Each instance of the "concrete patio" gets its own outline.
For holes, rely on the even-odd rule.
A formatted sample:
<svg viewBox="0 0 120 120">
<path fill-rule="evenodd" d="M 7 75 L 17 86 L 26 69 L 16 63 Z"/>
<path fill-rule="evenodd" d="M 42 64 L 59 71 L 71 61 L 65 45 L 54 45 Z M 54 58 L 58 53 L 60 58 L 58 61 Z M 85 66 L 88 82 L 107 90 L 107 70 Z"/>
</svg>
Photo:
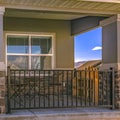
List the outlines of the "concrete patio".
<svg viewBox="0 0 120 120">
<path fill-rule="evenodd" d="M 61 108 L 63 109 L 48 109 L 32 110 L 12 111 L 12 113 L 10 114 L 1 114 L 0 116 L 0 120 L 109 120 L 107 119 L 112 120 L 120 120 L 120 111 L 118 110 L 114 110 L 103 108 L 75 108 L 65 109 Z"/>
</svg>

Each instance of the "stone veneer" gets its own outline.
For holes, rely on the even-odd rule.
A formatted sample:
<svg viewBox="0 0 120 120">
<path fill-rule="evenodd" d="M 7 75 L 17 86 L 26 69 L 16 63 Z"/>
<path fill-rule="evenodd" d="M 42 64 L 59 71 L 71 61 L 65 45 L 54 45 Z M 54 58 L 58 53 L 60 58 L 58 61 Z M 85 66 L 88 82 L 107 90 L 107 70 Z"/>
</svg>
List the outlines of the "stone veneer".
<svg viewBox="0 0 120 120">
<path fill-rule="evenodd" d="M 5 82 L 5 78 L 6 74 L 5 71 L 5 67 L 4 63 L 0 62 L 0 113 L 5 113 L 5 89 L 6 91 Z"/>
<path fill-rule="evenodd" d="M 0 71 L 0 113 L 4 113 L 5 111 L 5 75 L 4 77 L 5 72 L 4 71 Z"/>
<path fill-rule="evenodd" d="M 116 108 L 120 109 L 120 70 L 118 71 L 116 71 L 115 74 L 115 108 Z"/>
</svg>

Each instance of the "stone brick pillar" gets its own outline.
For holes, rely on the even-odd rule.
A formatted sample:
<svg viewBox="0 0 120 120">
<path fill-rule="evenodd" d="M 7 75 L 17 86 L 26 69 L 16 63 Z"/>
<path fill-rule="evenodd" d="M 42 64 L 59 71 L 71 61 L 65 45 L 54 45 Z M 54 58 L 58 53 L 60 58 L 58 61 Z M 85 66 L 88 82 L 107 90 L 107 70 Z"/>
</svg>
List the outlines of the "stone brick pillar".
<svg viewBox="0 0 120 120">
<path fill-rule="evenodd" d="M 120 14 L 114 16 L 104 20 L 100 22 L 100 26 L 102 26 L 102 64 L 101 69 L 107 69 L 114 68 L 115 72 L 114 81 L 115 79 L 114 92 L 114 99 L 115 97 L 114 102 L 115 108 L 119 108 L 120 110 Z"/>
<path fill-rule="evenodd" d="M 5 88 L 6 90 L 5 86 L 5 82 L 6 78 L 5 80 L 6 73 L 5 69 L 6 71 L 5 66 L 5 47 L 3 37 L 3 16 L 5 9 L 4 7 L 0 7 L 0 113 L 5 113 Z"/>
<path fill-rule="evenodd" d="M 0 113 L 5 113 L 5 88 L 6 90 L 5 85 L 5 75 L 6 77 L 5 68 L 5 64 L 2 62 L 0 62 Z"/>
<path fill-rule="evenodd" d="M 116 108 L 120 109 L 120 71 L 116 71 L 115 74 L 115 108 Z"/>
</svg>

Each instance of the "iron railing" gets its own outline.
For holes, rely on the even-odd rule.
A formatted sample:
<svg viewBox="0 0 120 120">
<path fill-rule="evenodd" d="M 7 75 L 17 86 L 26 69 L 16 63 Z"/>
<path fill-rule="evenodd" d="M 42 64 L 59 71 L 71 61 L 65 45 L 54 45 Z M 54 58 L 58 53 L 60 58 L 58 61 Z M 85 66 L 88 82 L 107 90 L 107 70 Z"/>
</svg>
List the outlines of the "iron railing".
<svg viewBox="0 0 120 120">
<path fill-rule="evenodd" d="M 61 108 L 82 107 L 94 107 L 98 106 L 115 107 L 113 106 L 114 100 L 113 98 L 114 94 L 114 86 L 113 88 L 114 83 L 113 74 L 114 74 L 113 70 L 101 71 L 91 69 L 79 70 L 15 70 L 8 68 L 7 85 L 7 112 L 10 113 L 12 109 L 13 110 L 24 109 L 29 109 L 50 108 Z"/>
</svg>

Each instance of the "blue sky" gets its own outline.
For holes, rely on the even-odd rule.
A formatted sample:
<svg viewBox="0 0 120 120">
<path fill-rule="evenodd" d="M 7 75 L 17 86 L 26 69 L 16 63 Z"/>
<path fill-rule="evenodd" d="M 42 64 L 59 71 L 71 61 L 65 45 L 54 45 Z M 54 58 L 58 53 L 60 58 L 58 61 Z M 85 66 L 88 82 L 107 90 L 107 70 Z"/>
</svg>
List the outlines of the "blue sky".
<svg viewBox="0 0 120 120">
<path fill-rule="evenodd" d="M 102 50 L 102 30 L 101 28 L 97 28 L 97 29 L 92 30 L 79 35 L 75 36 L 74 40 L 75 50 L 74 48 L 75 52 L 74 50 L 75 55 L 74 58 L 75 58 L 75 62 L 79 61 L 83 61 L 94 60 L 101 59 L 102 52 L 101 48 Z"/>
</svg>

